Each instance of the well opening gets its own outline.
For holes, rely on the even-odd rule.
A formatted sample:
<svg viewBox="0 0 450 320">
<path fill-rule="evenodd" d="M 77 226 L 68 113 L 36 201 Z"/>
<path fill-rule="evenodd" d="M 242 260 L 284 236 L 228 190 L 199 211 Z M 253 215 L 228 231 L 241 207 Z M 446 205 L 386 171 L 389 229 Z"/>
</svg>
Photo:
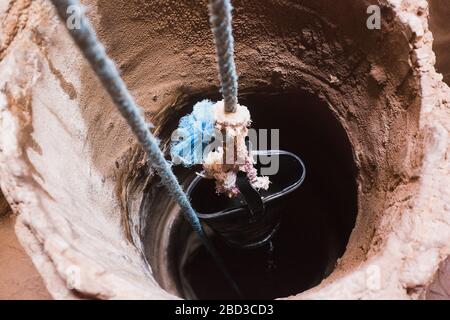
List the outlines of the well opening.
<svg viewBox="0 0 450 320">
<path fill-rule="evenodd" d="M 269 89 L 243 94 L 240 101 L 251 109 L 253 121 L 252 127 L 258 129 L 279 129 L 279 148 L 297 154 L 305 163 L 307 170 L 305 182 L 288 200 L 287 209 L 283 214 L 280 230 L 272 241 L 273 252 L 268 245 L 258 249 L 246 250 L 231 248 L 210 231 L 210 236 L 247 299 L 268 299 L 287 296 L 306 290 L 318 284 L 333 271 L 337 261 L 343 254 L 356 220 L 357 202 L 356 168 L 350 143 L 344 130 L 335 116 L 322 100 L 306 92 L 288 93 L 277 92 Z M 153 182 L 146 192 L 144 209 L 152 213 L 151 221 L 146 224 L 148 228 L 144 246 L 148 244 L 153 248 L 146 250 L 154 268 L 156 278 L 163 288 L 185 298 L 237 298 L 209 255 L 199 243 L 169 197 L 157 183 Z M 186 183 L 194 177 L 194 170 L 178 169 L 180 180 Z M 167 126 L 172 128 L 172 122 L 176 123 L 179 115 L 175 119 L 167 122 Z M 165 237 L 157 229 L 167 232 Z M 159 215 L 159 223 L 154 219 Z"/>
</svg>

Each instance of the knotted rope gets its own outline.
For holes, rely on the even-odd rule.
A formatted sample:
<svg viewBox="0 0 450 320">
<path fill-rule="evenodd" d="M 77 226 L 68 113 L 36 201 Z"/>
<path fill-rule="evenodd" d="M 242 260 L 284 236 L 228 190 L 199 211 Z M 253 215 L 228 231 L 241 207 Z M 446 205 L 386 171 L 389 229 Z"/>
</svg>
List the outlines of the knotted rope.
<svg viewBox="0 0 450 320">
<path fill-rule="evenodd" d="M 225 112 L 235 112 L 238 101 L 237 97 L 238 87 L 237 76 L 234 58 L 234 41 L 232 33 L 232 24 L 231 26 L 232 17 L 231 12 L 232 8 L 230 0 L 209 0 L 210 23 L 215 42 L 219 75 L 224 103 Z"/>
<path fill-rule="evenodd" d="M 136 104 L 120 75 L 114 63 L 107 55 L 103 46 L 98 40 L 95 32 L 81 8 L 78 0 L 51 0 L 56 9 L 62 21 L 66 24 L 71 16 L 69 7 L 77 8 L 79 15 L 75 18 L 79 19 L 79 24 L 67 29 L 107 91 L 121 114 L 126 120 L 128 124 L 147 156 L 150 164 L 156 171 L 160 177 L 162 182 L 181 207 L 183 213 L 194 230 L 199 236 L 203 243 L 217 263 L 236 291 L 239 293 L 239 289 L 225 268 L 221 258 L 209 241 L 196 214 L 183 190 L 159 147 L 157 140 L 152 134 L 149 129 L 149 125 L 145 120 L 140 109 Z"/>
</svg>

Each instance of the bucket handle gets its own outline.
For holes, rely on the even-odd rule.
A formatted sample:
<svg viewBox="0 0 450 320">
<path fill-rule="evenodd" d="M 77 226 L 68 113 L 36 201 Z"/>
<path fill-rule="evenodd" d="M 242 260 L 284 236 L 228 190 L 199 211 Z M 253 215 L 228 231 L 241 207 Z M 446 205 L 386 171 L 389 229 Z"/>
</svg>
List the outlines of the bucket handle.
<svg viewBox="0 0 450 320">
<path fill-rule="evenodd" d="M 251 184 L 248 179 L 246 173 L 241 171 L 237 175 L 236 184 L 247 205 L 251 215 L 254 219 L 258 216 L 263 214 L 265 210 L 265 207 L 260 194 Z"/>
</svg>

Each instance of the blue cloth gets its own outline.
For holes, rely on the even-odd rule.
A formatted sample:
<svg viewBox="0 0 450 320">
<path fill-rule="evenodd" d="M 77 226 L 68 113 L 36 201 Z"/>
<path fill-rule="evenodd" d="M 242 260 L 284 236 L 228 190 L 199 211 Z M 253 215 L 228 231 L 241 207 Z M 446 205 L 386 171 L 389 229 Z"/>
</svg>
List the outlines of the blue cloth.
<svg viewBox="0 0 450 320">
<path fill-rule="evenodd" d="M 215 131 L 215 122 L 213 110 L 214 103 L 209 100 L 203 100 L 203 101 L 196 103 L 193 108 L 193 112 L 181 118 L 179 124 L 178 128 L 173 138 L 171 146 L 171 152 L 172 162 L 175 164 L 181 164 L 187 167 L 197 164 L 203 164 L 203 154 L 205 149 L 212 139 Z"/>
</svg>

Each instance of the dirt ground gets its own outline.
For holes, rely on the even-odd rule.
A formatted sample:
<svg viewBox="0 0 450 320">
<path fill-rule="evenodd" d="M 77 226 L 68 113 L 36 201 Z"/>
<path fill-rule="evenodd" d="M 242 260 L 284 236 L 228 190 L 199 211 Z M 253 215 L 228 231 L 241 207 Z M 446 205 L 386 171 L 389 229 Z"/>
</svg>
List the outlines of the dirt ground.
<svg viewBox="0 0 450 320">
<path fill-rule="evenodd" d="M 0 216 L 0 300 L 24 299 L 26 300 L 30 299 L 35 300 L 52 299 L 47 291 L 40 276 L 37 272 L 29 257 L 24 251 L 17 238 L 14 231 L 15 216 L 9 212 Z"/>
</svg>

